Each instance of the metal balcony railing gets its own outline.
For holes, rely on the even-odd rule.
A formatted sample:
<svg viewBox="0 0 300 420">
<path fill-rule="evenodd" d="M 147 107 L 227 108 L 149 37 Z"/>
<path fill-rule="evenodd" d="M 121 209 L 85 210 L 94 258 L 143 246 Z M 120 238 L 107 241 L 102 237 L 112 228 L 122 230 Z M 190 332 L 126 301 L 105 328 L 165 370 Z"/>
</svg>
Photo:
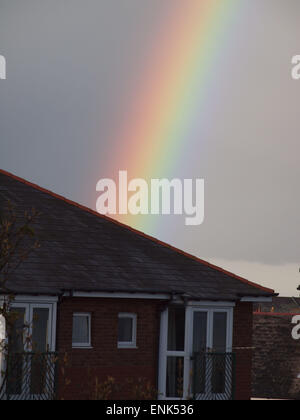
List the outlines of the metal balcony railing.
<svg viewBox="0 0 300 420">
<path fill-rule="evenodd" d="M 58 357 L 56 353 L 34 353 L 24 352 L 22 353 L 12 353 L 7 355 L 6 360 L 6 367 L 0 393 L 0 400 L 54 400 L 56 395 L 56 382 Z"/>
<path fill-rule="evenodd" d="M 192 386 L 193 398 L 196 400 L 234 400 L 235 394 L 235 353 L 198 352 L 193 354 L 193 388 Z"/>
</svg>

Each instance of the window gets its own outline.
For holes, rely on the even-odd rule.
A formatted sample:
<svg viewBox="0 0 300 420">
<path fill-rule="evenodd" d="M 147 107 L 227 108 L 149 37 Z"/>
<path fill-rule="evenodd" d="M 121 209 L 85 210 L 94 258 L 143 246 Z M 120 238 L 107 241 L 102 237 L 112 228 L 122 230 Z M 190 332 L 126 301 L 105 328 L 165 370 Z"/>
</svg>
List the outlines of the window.
<svg viewBox="0 0 300 420">
<path fill-rule="evenodd" d="M 168 356 L 167 359 L 167 364 L 166 387 L 166 398 L 183 398 L 184 374 L 184 357 Z"/>
<path fill-rule="evenodd" d="M 179 306 L 177 307 L 170 307 L 168 313 L 168 351 L 184 351 L 185 341 L 185 307 Z"/>
<path fill-rule="evenodd" d="M 165 388 L 167 398 L 172 398 L 179 399 L 183 397 L 184 373 L 185 340 L 186 309 L 184 306 L 176 305 L 169 307 L 168 311 L 167 322 L 168 327 L 167 328 L 168 333 L 166 339 L 167 343 L 166 354 L 166 379 Z"/>
<path fill-rule="evenodd" d="M 234 369 L 232 358 L 225 353 L 232 353 L 233 311 L 234 304 L 225 302 L 219 306 L 209 302 L 206 306 L 196 301 L 185 306 L 173 304 L 161 314 L 160 350 L 159 371 L 159 389 L 160 399 L 175 399 L 190 398 L 193 394 L 196 399 L 205 399 L 213 397 L 217 399 L 226 399 L 231 392 Z"/>
<path fill-rule="evenodd" d="M 119 313 L 118 318 L 118 348 L 136 348 L 136 328 L 137 318 L 136 314 L 124 313 Z"/>
<path fill-rule="evenodd" d="M 47 356 L 47 352 L 55 352 L 56 300 L 49 297 L 43 298 L 31 297 L 32 302 L 23 302 L 17 297 L 13 303 L 11 311 L 14 315 L 15 322 L 10 332 L 10 339 L 8 343 L 8 348 L 10 352 L 18 354 L 13 358 L 9 358 L 9 374 L 7 380 L 7 393 L 19 399 L 22 395 L 22 399 L 34 399 L 38 395 L 45 395 L 51 392 L 52 386 L 55 386 L 51 376 L 53 363 Z M 40 357 L 33 357 L 31 353 L 37 353 Z"/>
<path fill-rule="evenodd" d="M 86 313 L 73 313 L 73 325 L 72 340 L 72 344 L 73 348 L 91 348 L 91 315 Z"/>
<path fill-rule="evenodd" d="M 224 352 L 224 354 L 227 350 L 227 320 L 228 314 L 225 312 L 220 312 L 214 312 L 213 317 L 213 350 L 217 352 Z"/>
</svg>

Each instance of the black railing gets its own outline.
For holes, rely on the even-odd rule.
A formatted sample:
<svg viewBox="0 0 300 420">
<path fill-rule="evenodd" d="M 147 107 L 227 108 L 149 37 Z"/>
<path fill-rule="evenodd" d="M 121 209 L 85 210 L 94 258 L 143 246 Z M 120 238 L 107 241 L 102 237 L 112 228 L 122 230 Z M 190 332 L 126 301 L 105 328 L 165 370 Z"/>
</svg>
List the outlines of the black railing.
<svg viewBox="0 0 300 420">
<path fill-rule="evenodd" d="M 235 394 L 235 354 L 231 353 L 201 352 L 193 354 L 193 398 L 196 400 L 234 400 Z"/>
<path fill-rule="evenodd" d="M 57 371 L 58 357 L 56 353 L 32 353 L 26 352 L 24 353 L 15 353 L 9 354 L 6 358 L 6 369 L 5 369 L 3 382 L 1 388 L 0 399 L 11 400 L 55 400 L 57 388 L 56 385 Z"/>
</svg>

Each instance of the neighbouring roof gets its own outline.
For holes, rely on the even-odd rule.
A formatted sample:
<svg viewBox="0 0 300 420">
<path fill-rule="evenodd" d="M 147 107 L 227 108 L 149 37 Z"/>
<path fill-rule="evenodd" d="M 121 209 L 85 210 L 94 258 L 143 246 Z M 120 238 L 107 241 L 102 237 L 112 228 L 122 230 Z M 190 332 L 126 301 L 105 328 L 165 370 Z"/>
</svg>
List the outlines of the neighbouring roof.
<svg viewBox="0 0 300 420">
<path fill-rule="evenodd" d="M 254 306 L 254 310 L 257 314 L 262 313 L 270 313 L 285 314 L 300 313 L 300 298 L 290 297 L 273 297 L 272 302 L 266 302 L 257 304 Z"/>
<path fill-rule="evenodd" d="M 41 245 L 40 249 L 34 252 L 19 268 L 9 286 L 15 293 L 40 294 L 58 294 L 65 290 L 84 291 L 115 292 L 177 293 L 186 294 L 195 299 L 212 300 L 237 300 L 242 296 L 267 297 L 272 295 L 273 291 L 255 284 L 148 236 L 37 186 L 4 171 L 0 170 L 0 207 L 8 200 L 15 204 L 20 215 L 33 207 L 39 211 L 41 215 L 35 229 Z"/>
</svg>

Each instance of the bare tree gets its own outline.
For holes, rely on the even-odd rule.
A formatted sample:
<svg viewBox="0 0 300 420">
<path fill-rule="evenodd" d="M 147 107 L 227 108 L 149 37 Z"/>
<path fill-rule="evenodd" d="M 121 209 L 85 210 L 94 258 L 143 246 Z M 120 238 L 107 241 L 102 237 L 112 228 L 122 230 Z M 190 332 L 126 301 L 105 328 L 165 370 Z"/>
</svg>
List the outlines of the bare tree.
<svg viewBox="0 0 300 420">
<path fill-rule="evenodd" d="M 16 208 L 10 201 L 7 201 L 2 209 L 0 209 L 0 297 L 2 296 L 0 303 L 0 333 L 4 331 L 4 336 L 0 337 L 0 356 L 6 355 L 8 350 L 8 344 L 10 336 L 17 318 L 16 314 L 10 309 L 14 298 L 13 292 L 10 288 L 9 283 L 18 268 L 28 257 L 32 252 L 41 246 L 35 236 L 34 226 L 40 214 L 34 209 L 18 215 Z M 0 397 L 4 386 L 7 372 L 1 371 L 0 379 L 2 375 L 2 386 L 0 382 Z"/>
</svg>

